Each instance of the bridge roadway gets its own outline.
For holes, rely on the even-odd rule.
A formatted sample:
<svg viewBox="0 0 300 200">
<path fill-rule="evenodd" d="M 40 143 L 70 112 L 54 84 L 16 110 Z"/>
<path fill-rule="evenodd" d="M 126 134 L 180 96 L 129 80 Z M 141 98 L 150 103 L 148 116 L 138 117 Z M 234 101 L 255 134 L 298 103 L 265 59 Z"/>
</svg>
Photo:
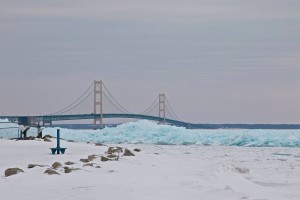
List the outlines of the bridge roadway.
<svg viewBox="0 0 300 200">
<path fill-rule="evenodd" d="M 31 121 L 38 122 L 51 122 L 55 121 L 74 120 L 89 119 L 100 118 L 100 114 L 76 114 L 72 115 L 54 115 L 34 116 L 0 116 L 0 118 L 6 118 L 12 121 L 18 121 L 19 125 L 21 121 L 25 119 L 31 119 Z M 164 119 L 159 117 L 146 115 L 136 114 L 118 114 L 113 113 L 109 114 L 103 114 L 103 118 L 123 118 L 142 119 L 149 120 L 153 121 L 162 122 L 164 121 Z M 193 124 L 176 120 L 165 118 L 165 122 L 167 124 L 188 128 L 198 128 L 198 124 Z M 23 125 L 27 125 L 25 124 L 23 123 Z"/>
</svg>

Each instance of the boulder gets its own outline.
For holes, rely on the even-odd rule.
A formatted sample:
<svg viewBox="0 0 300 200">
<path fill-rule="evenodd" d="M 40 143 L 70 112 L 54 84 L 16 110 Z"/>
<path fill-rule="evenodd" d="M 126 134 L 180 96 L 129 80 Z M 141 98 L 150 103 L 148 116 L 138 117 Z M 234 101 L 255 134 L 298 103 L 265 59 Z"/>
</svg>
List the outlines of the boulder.
<svg viewBox="0 0 300 200">
<path fill-rule="evenodd" d="M 124 152 L 122 151 L 124 150 L 120 147 L 109 147 L 107 151 L 107 154 L 111 154 Z"/>
<path fill-rule="evenodd" d="M 76 168 L 64 167 L 64 172 L 66 173 L 70 173 L 75 170 L 78 170 L 80 168 Z"/>
<path fill-rule="evenodd" d="M 52 169 L 48 169 L 43 173 L 50 175 L 61 175 L 59 173 Z"/>
<path fill-rule="evenodd" d="M 89 155 L 88 158 L 89 161 L 92 161 L 98 156 L 94 155 Z"/>
<path fill-rule="evenodd" d="M 66 164 L 64 165 L 71 165 L 76 164 L 76 163 L 69 161 L 68 161 L 64 163 Z"/>
<path fill-rule="evenodd" d="M 69 173 L 72 172 L 72 168 L 66 167 L 64 167 L 64 171 L 65 173 Z"/>
<path fill-rule="evenodd" d="M 24 140 L 35 140 L 35 137 L 31 136 L 27 137 L 25 137 Z"/>
<path fill-rule="evenodd" d="M 62 166 L 62 164 L 58 162 L 56 162 L 52 164 L 52 166 L 55 170 L 56 169 Z"/>
<path fill-rule="evenodd" d="M 47 142 L 51 142 L 51 140 L 47 138 L 44 138 L 44 141 Z"/>
<path fill-rule="evenodd" d="M 130 150 L 126 149 L 125 150 L 123 156 L 135 156 Z"/>
<path fill-rule="evenodd" d="M 95 146 L 107 146 L 101 143 L 95 143 Z"/>
<path fill-rule="evenodd" d="M 234 167 L 234 170 L 239 173 L 243 174 L 247 174 L 251 171 L 246 167 Z"/>
<path fill-rule="evenodd" d="M 86 163 L 90 162 L 90 160 L 88 159 L 80 159 L 80 161 Z"/>
<path fill-rule="evenodd" d="M 136 148 L 132 151 L 140 152 L 142 150 L 140 149 Z"/>
<path fill-rule="evenodd" d="M 104 156 L 101 156 L 101 161 L 103 162 L 110 161 L 110 159 Z"/>
<path fill-rule="evenodd" d="M 54 138 L 50 135 L 46 135 L 41 139 L 50 138 Z"/>
<path fill-rule="evenodd" d="M 110 154 L 105 157 L 110 158 L 115 158 L 119 156 L 112 154 Z"/>
<path fill-rule="evenodd" d="M 24 173 L 24 171 L 22 169 L 18 168 L 9 168 L 7 169 L 6 169 L 4 173 L 6 177 L 20 173 Z"/>
<path fill-rule="evenodd" d="M 29 164 L 28 167 L 30 169 L 36 167 L 44 167 L 44 165 L 33 164 Z"/>
</svg>

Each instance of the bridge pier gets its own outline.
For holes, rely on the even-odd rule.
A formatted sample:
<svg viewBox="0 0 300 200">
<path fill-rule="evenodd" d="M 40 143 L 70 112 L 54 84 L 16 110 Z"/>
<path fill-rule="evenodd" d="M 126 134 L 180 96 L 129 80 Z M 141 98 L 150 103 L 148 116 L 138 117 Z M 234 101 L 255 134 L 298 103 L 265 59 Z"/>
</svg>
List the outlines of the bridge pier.
<svg viewBox="0 0 300 200">
<path fill-rule="evenodd" d="M 43 126 L 46 126 L 44 125 L 49 124 L 50 127 L 52 127 L 52 120 L 43 120 Z"/>
</svg>

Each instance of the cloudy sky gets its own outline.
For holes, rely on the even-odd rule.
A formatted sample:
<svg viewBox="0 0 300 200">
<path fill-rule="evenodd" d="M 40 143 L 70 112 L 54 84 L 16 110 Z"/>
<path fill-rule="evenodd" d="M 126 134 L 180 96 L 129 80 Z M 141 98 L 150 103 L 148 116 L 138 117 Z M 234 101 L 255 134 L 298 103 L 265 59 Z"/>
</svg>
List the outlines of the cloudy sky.
<svg viewBox="0 0 300 200">
<path fill-rule="evenodd" d="M 129 0 L 62 0 L 42 1 L 0 0 L 0 114 L 12 115 L 19 114 L 41 114 L 55 111 L 71 103 L 95 80 L 103 80 L 117 99 L 128 109 L 138 112 L 146 108 L 159 93 L 166 93 L 177 114 L 185 121 L 208 123 L 300 123 L 300 0 Z"/>
</svg>

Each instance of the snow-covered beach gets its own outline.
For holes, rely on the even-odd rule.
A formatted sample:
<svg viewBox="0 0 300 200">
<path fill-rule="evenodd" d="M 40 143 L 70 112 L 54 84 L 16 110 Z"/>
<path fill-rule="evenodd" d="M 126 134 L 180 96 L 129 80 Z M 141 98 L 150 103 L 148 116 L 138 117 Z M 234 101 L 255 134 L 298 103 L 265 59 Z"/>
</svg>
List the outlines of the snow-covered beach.
<svg viewBox="0 0 300 200">
<path fill-rule="evenodd" d="M 277 146 L 267 147 L 216 145 L 201 145 L 197 144 L 185 145 L 171 145 L 147 144 L 139 142 L 106 143 L 102 146 L 96 146 L 94 142 L 67 142 L 71 139 L 66 130 L 62 130 L 62 139 L 65 135 L 67 140 L 61 140 L 61 146 L 66 147 L 66 153 L 62 155 L 52 155 L 49 148 L 56 146 L 56 139 L 52 138 L 50 143 L 41 139 L 29 140 L 16 140 L 0 139 L 0 189 L 1 199 L 73 199 L 173 199 L 233 199 L 299 199 L 300 193 L 300 152 L 299 147 L 283 147 Z M 124 156 L 120 152 L 118 161 L 101 161 L 101 156 L 107 156 L 108 147 L 120 147 L 129 149 L 136 156 Z M 4 170 L 17 166 L 25 172 L 5 177 Z M 54 170 L 61 175 L 50 175 L 43 173 L 50 168 L 55 161 L 63 165 Z M 133 135 L 138 130 L 142 133 L 142 128 L 139 123 L 130 124 Z M 297 145 L 298 131 L 286 136 Z M 126 134 L 117 128 L 113 128 L 110 134 Z M 94 158 L 87 163 L 80 161 L 94 154 Z M 66 173 L 63 167 L 68 167 L 76 170 Z M 44 133 L 49 133 L 53 135 L 55 130 L 45 129 Z M 31 168 L 27 168 L 29 164 L 42 165 Z M 76 163 L 72 165 L 64 164 L 69 161 Z M 133 151 L 140 148 L 141 152 Z M 93 166 L 85 165 L 91 162 Z M 174 133 L 176 128 L 171 127 Z M 76 131 L 78 135 L 80 131 Z"/>
</svg>

